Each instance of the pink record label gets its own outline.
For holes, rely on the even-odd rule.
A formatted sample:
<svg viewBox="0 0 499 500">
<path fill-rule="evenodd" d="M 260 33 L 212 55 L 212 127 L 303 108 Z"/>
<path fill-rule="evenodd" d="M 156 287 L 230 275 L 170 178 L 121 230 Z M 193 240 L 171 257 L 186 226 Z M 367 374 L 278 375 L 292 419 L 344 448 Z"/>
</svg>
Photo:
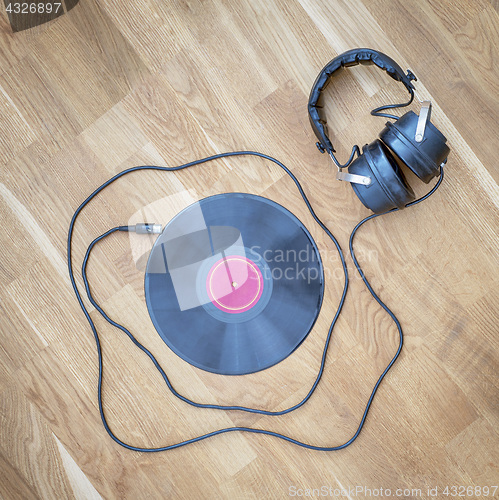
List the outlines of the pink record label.
<svg viewBox="0 0 499 500">
<path fill-rule="evenodd" d="M 237 255 L 233 255 L 221 259 L 213 265 L 208 274 L 206 284 L 208 295 L 213 304 L 219 309 L 225 312 L 233 314 L 241 313 L 249 310 L 257 303 L 261 296 L 263 291 L 263 277 L 261 271 L 255 263 L 246 257 Z"/>
</svg>

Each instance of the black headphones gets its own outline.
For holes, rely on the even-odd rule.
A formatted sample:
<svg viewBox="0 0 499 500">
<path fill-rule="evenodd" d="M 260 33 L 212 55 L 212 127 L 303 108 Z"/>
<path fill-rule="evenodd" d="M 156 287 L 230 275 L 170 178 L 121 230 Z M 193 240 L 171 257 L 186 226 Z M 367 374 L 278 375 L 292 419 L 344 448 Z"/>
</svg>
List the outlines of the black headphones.
<svg viewBox="0 0 499 500">
<path fill-rule="evenodd" d="M 311 125 L 318 139 L 317 146 L 322 153 L 327 151 L 338 168 L 337 179 L 350 182 L 356 194 L 365 206 L 377 214 L 396 208 L 402 208 L 415 199 L 414 192 L 408 184 L 400 167 L 401 164 L 405 165 L 418 177 L 426 183 L 439 174 L 441 165 L 445 164 L 450 150 L 446 143 L 446 138 L 431 122 L 431 102 L 423 101 L 419 116 L 410 111 L 399 117 L 381 111 L 410 105 L 414 98 L 414 88 L 412 81 L 417 79 L 409 69 L 406 75 L 399 65 L 388 56 L 372 49 L 361 48 L 348 51 L 335 58 L 324 67 L 314 83 L 309 97 L 308 110 Z M 388 121 L 377 139 L 362 148 L 362 155 L 357 144 L 353 147 L 349 160 L 343 165 L 339 163 L 334 154 L 335 150 L 328 136 L 327 122 L 323 106 L 323 91 L 335 73 L 342 68 L 360 64 L 374 64 L 385 71 L 394 79 L 403 83 L 411 96 L 407 103 L 386 105 L 372 110 L 370 114 L 397 120 L 393 123 Z M 342 172 L 347 166 L 349 172 Z"/>
</svg>

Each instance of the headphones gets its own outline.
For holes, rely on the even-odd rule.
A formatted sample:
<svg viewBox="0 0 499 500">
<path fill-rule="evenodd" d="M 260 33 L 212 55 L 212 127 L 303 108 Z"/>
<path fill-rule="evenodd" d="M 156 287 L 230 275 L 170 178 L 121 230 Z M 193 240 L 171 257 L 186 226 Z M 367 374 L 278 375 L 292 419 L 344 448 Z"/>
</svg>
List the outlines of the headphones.
<svg viewBox="0 0 499 500">
<path fill-rule="evenodd" d="M 415 199 L 415 194 L 407 182 L 400 166 L 405 165 L 419 178 L 426 183 L 440 174 L 440 167 L 445 164 L 450 150 L 446 143 L 447 139 L 431 122 L 431 102 L 423 100 L 419 117 L 412 110 L 400 117 L 380 112 L 384 110 L 408 106 L 413 102 L 415 89 L 412 82 L 417 80 L 415 75 L 408 69 L 406 75 L 399 65 L 385 54 L 371 49 L 361 48 L 348 51 L 335 58 L 324 67 L 313 85 L 308 102 L 309 119 L 313 130 L 318 139 L 317 146 L 321 154 L 327 151 L 338 168 L 337 179 L 350 182 L 355 193 L 366 207 L 376 213 L 381 213 L 397 208 L 401 209 Z M 344 67 L 354 66 L 359 64 L 374 64 L 385 71 L 395 80 L 403 83 L 410 95 L 409 101 L 402 104 L 391 104 L 379 107 L 371 111 L 371 115 L 392 118 L 395 122 L 387 122 L 378 139 L 364 146 L 361 154 L 358 145 L 353 146 L 349 160 L 344 164 L 340 164 L 334 154 L 336 152 L 328 135 L 327 121 L 323 105 L 324 96 L 323 91 L 330 82 L 334 74 Z M 348 167 L 348 173 L 342 170 Z"/>
</svg>

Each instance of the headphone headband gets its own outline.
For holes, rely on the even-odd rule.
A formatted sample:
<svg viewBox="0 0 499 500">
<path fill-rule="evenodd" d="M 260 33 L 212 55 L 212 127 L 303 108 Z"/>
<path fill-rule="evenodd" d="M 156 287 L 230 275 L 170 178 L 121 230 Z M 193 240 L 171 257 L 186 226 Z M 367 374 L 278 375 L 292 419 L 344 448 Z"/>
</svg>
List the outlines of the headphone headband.
<svg viewBox="0 0 499 500">
<path fill-rule="evenodd" d="M 386 55 L 373 49 L 359 48 L 342 53 L 331 61 L 322 69 L 313 86 L 309 98 L 308 109 L 310 122 L 313 130 L 319 140 L 322 147 L 330 153 L 336 152 L 328 136 L 327 121 L 323 106 L 323 91 L 329 83 L 333 74 L 341 68 L 363 64 L 367 65 L 374 64 L 385 71 L 394 79 L 403 83 L 410 93 L 414 92 L 414 87 L 411 82 L 416 79 L 415 75 L 409 70 L 405 73 L 395 61 Z"/>
</svg>

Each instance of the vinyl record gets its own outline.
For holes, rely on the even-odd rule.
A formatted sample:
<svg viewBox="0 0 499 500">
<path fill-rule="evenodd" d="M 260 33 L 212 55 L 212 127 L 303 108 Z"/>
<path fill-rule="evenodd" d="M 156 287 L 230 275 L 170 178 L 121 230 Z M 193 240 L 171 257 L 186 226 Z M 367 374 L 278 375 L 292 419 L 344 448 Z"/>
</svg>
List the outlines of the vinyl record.
<svg viewBox="0 0 499 500">
<path fill-rule="evenodd" d="M 220 374 L 235 375 L 251 373 L 270 367 L 290 355 L 306 337 L 314 325 L 322 304 L 324 283 L 323 267 L 317 247 L 306 227 L 289 211 L 271 200 L 255 195 L 239 193 L 226 193 L 206 198 L 186 208 L 168 223 L 151 250 L 145 273 L 145 293 L 148 310 L 156 330 L 169 347 L 184 360 L 199 368 Z"/>
</svg>

